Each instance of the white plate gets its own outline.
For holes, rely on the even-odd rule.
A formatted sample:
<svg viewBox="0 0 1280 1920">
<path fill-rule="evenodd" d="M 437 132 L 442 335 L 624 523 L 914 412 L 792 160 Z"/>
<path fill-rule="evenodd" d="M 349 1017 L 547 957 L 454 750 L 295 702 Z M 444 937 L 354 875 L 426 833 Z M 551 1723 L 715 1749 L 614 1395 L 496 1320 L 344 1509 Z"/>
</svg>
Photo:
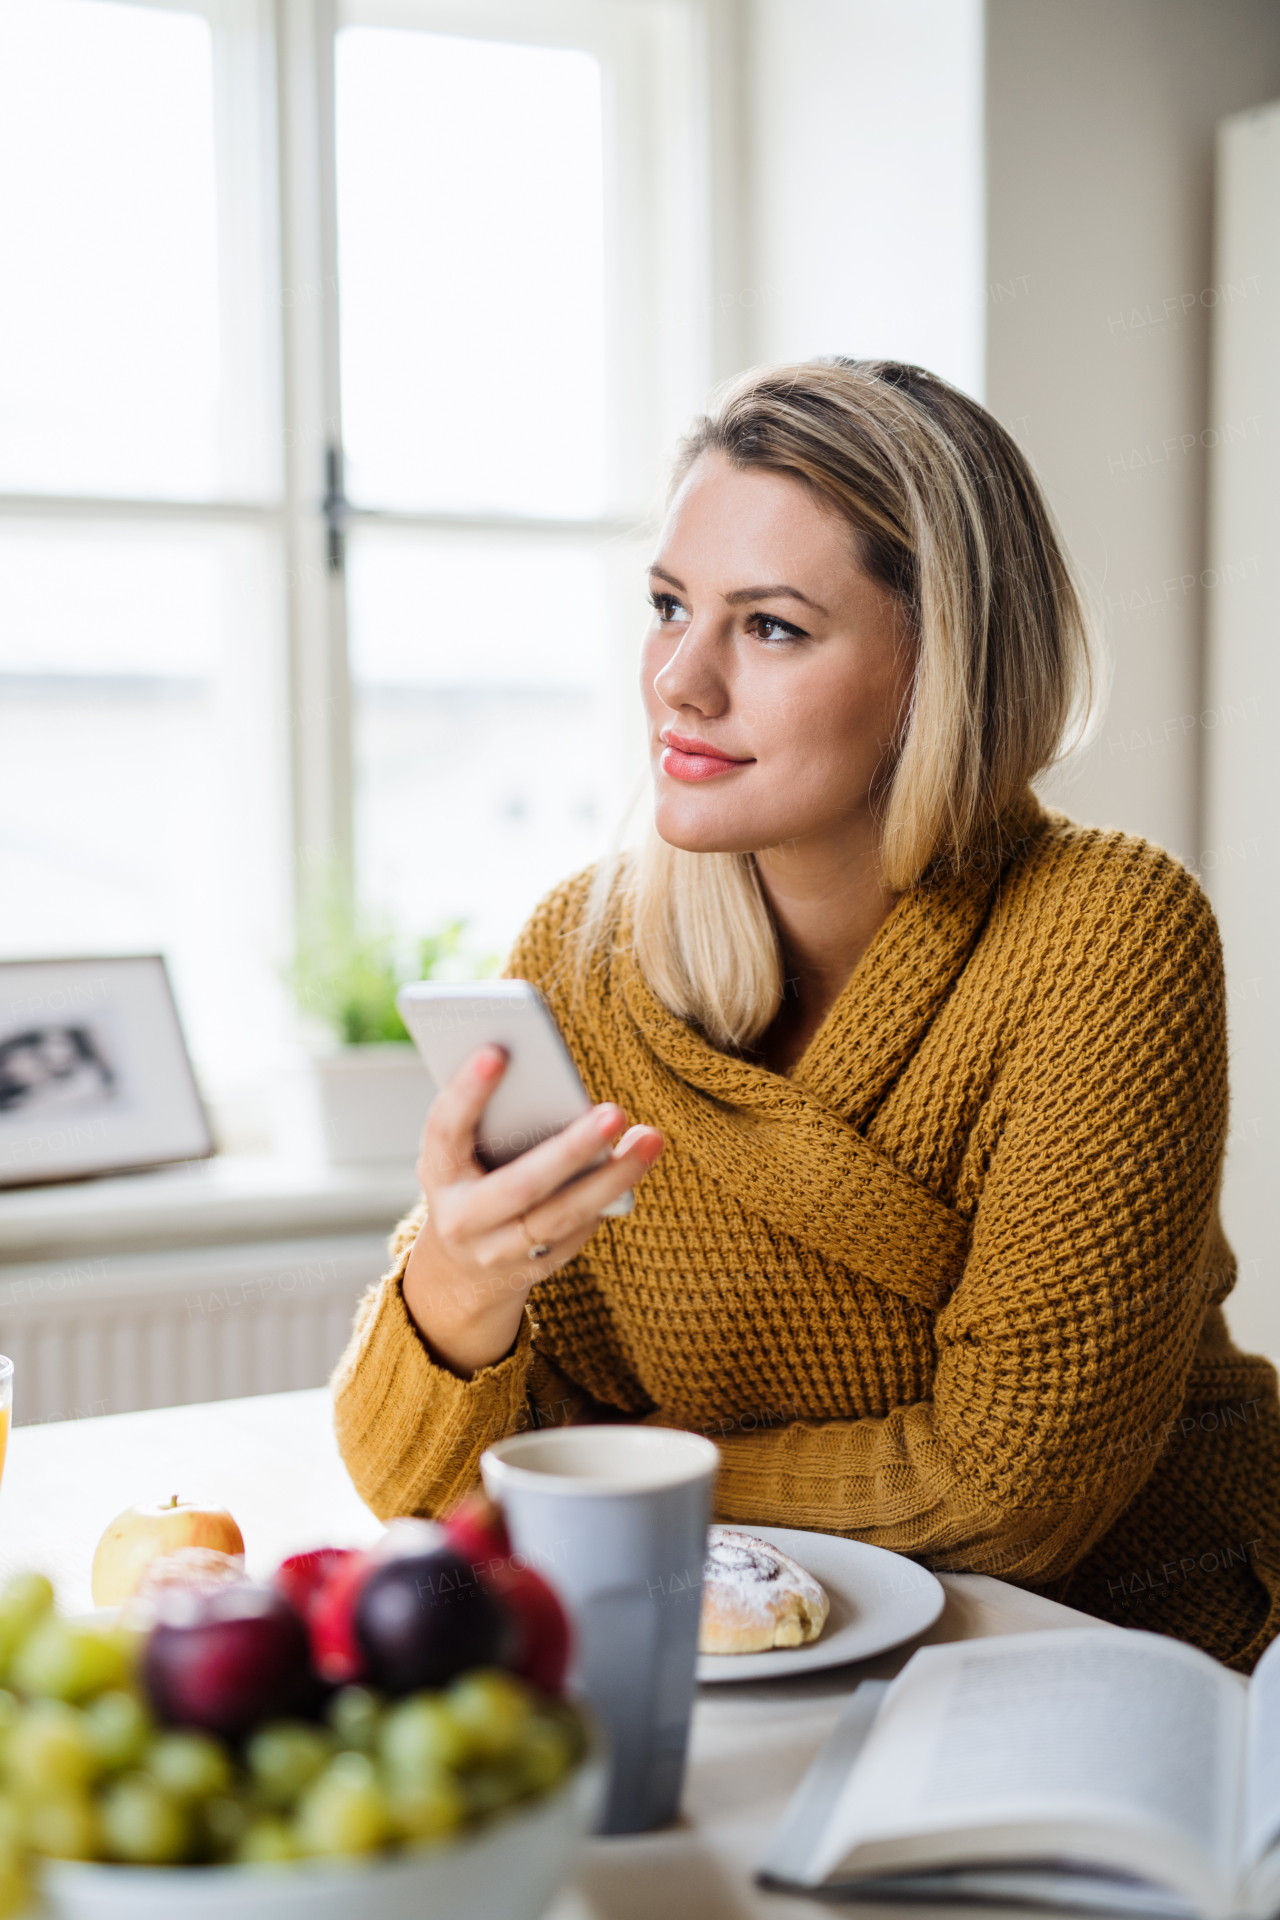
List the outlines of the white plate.
<svg viewBox="0 0 1280 1920">
<path fill-rule="evenodd" d="M 733 1655 L 698 1655 L 697 1678 L 700 1683 L 718 1683 L 780 1677 L 818 1670 L 870 1657 L 920 1634 L 935 1621 L 945 1605 L 945 1591 L 934 1575 L 905 1557 L 854 1540 L 812 1531 L 736 1525 L 730 1529 L 775 1544 L 820 1581 L 830 1598 L 830 1613 L 819 1639 L 797 1648 Z"/>
</svg>

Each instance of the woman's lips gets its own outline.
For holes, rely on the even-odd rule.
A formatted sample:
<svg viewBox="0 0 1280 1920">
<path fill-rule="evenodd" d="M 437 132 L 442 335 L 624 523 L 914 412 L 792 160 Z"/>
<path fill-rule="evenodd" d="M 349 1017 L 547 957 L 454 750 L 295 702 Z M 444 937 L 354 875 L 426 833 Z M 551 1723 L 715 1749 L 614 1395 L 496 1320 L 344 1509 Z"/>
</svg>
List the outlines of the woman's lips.
<svg viewBox="0 0 1280 1920">
<path fill-rule="evenodd" d="M 667 775 L 680 781 L 697 782 L 712 779 L 742 766 L 752 764 L 750 759 L 737 759 L 724 754 L 700 740 L 670 732 L 659 736 L 665 744 L 660 766 Z"/>
</svg>

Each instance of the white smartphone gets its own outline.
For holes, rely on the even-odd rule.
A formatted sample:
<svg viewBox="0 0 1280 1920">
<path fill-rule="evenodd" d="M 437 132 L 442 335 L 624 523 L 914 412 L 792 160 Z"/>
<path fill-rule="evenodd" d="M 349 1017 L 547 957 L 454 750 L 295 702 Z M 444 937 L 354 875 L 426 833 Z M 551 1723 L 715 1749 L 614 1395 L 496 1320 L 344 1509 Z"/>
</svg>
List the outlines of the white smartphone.
<svg viewBox="0 0 1280 1920">
<path fill-rule="evenodd" d="M 509 1163 L 531 1147 L 559 1132 L 593 1107 L 551 1011 L 535 986 L 523 980 L 493 980 L 471 983 L 415 982 L 401 987 L 396 1005 L 438 1090 L 479 1046 L 492 1043 L 501 1046 L 509 1057 L 506 1073 L 485 1109 L 477 1130 L 477 1158 L 491 1170 Z M 608 1217 L 629 1214 L 634 1196 L 627 1190 L 603 1210 Z M 609 1156 L 606 1148 L 594 1164 L 603 1164 Z"/>
</svg>

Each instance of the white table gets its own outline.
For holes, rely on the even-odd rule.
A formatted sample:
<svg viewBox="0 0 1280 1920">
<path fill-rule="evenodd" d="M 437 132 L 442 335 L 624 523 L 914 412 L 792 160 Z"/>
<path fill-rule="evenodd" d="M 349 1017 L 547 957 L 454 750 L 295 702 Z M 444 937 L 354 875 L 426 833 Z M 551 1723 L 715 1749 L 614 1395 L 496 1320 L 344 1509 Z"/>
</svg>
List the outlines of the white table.
<svg viewBox="0 0 1280 1920">
<path fill-rule="evenodd" d="M 136 1500 L 210 1496 L 233 1511 L 245 1535 L 249 1571 L 265 1577 L 287 1553 L 319 1544 L 362 1545 L 381 1530 L 350 1484 L 333 1439 L 328 1392 L 324 1389 L 21 1428 L 13 1432 L 0 1497 L 0 1580 L 25 1567 L 49 1573 L 67 1610 L 88 1608 L 92 1548 L 109 1519 Z M 789 1797 L 859 1679 L 896 1672 L 917 1642 L 871 1662 L 790 1680 L 703 1688 L 695 1710 L 683 1820 L 677 1827 L 652 1836 L 593 1841 L 577 1884 L 558 1901 L 547 1920 L 819 1920 L 824 1908 L 810 1902 L 761 1892 L 752 1883 L 753 1870 Z M 1039 1628 L 1101 1626 L 1089 1617 L 986 1576 L 946 1575 L 947 1607 L 925 1641 L 950 1641 Z M 907 1909 L 895 1905 L 890 1920 L 906 1920 Z M 863 1920 L 873 1920 L 876 1910 L 859 1907 Z"/>
</svg>

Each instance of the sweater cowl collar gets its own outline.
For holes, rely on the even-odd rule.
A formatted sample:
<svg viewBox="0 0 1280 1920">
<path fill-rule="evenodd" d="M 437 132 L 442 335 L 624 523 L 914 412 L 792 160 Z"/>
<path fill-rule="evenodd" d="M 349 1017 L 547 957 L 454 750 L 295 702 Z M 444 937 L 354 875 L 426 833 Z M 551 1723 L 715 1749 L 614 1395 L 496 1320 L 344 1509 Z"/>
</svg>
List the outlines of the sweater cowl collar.
<svg viewBox="0 0 1280 1920">
<path fill-rule="evenodd" d="M 962 1266 L 968 1227 L 950 1208 L 868 1145 L 862 1129 L 917 1047 L 965 967 L 1009 870 L 1045 832 L 1049 819 L 1029 789 L 958 870 L 939 867 L 897 901 L 791 1075 L 783 1077 L 755 1062 L 721 1051 L 659 1002 L 633 960 L 625 916 L 614 953 L 613 976 L 619 1015 L 639 1043 L 647 1118 L 754 1212 L 827 1256 L 927 1305 L 940 1305 Z"/>
<path fill-rule="evenodd" d="M 959 868 L 940 864 L 900 898 L 876 934 L 790 1078 L 861 1130 L 914 1052 L 966 966 L 1012 864 L 1022 859 L 1051 823 L 1029 786 L 1002 819 L 972 844 Z"/>
</svg>

